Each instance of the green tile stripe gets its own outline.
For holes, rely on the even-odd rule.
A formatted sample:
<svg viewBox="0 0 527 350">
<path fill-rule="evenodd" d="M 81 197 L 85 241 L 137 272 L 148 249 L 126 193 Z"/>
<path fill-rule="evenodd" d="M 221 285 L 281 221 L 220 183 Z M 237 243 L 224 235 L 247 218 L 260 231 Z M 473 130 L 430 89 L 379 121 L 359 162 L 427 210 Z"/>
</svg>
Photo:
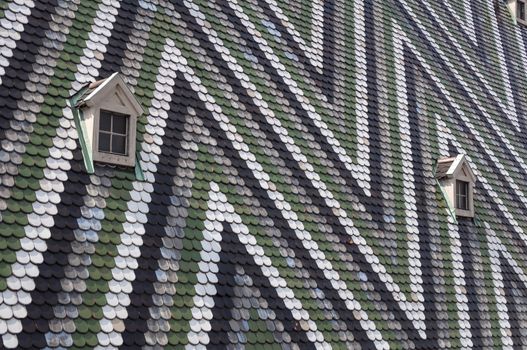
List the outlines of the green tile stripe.
<svg viewBox="0 0 527 350">
<path fill-rule="evenodd" d="M 386 71 L 387 99 L 389 106 L 386 112 L 392 117 L 387 118 L 390 138 L 389 149 L 391 158 L 385 158 L 384 161 L 390 164 L 393 177 L 391 180 L 391 192 L 394 196 L 393 206 L 395 217 L 395 228 L 396 242 L 395 253 L 391 256 L 397 263 L 391 264 L 387 264 L 387 269 L 395 278 L 399 276 L 397 281 L 401 288 L 409 300 L 413 300 L 410 287 L 406 281 L 400 280 L 412 276 L 409 267 L 408 240 L 406 222 L 407 217 L 405 206 L 401 203 L 405 203 L 404 190 L 405 192 L 403 163 L 401 157 L 403 153 L 402 145 L 400 137 L 398 101 L 396 81 L 397 80 L 395 48 L 394 45 L 394 33 L 392 23 L 390 19 L 384 18 L 382 25 L 384 36 L 384 40 L 382 44 L 384 54 L 387 58 L 385 67 Z"/>
<path fill-rule="evenodd" d="M 109 292 L 108 282 L 113 279 L 111 270 L 115 267 L 115 259 L 118 255 L 117 246 L 121 244 L 120 237 L 124 231 L 123 224 L 127 221 L 124 213 L 128 210 L 127 203 L 131 200 L 130 193 L 133 189 L 133 183 L 136 179 L 132 172 L 115 170 L 111 179 L 111 190 L 104 209 L 104 219 L 100 221 L 102 229 L 98 234 L 100 239 L 94 243 L 95 249 L 92 258 L 92 263 L 88 267 L 89 276 L 86 280 L 87 290 L 91 293 L 84 293 L 82 303 L 79 307 L 79 318 L 75 319 L 76 331 L 72 334 L 74 345 L 79 347 L 96 345 L 98 341 L 96 334 L 101 331 L 99 322 L 103 317 L 102 309 L 107 303 L 105 294 Z M 138 119 L 137 138 L 139 147 L 144 138 L 145 128 L 148 122 L 148 111 L 153 100 L 157 73 L 159 68 L 165 39 L 163 35 L 170 19 L 165 15 L 161 8 L 158 8 L 149 30 L 149 36 L 144 49 L 143 60 L 137 85 L 134 89 L 135 94 L 146 112 Z"/>
<path fill-rule="evenodd" d="M 225 98 L 223 89 L 217 86 L 217 82 L 221 79 L 213 79 L 216 77 L 206 75 L 203 70 L 196 69 L 195 72 L 197 76 L 201 79 L 203 85 L 207 86 L 209 93 L 214 96 L 218 100 L 222 100 Z M 243 133 L 251 129 L 245 129 L 242 125 L 246 122 L 240 119 L 236 110 L 227 106 L 222 106 L 223 112 L 231 118 L 232 118 L 232 122 L 237 128 L 240 127 L 239 131 L 243 136 L 244 138 L 250 135 Z M 193 53 L 189 51 L 187 47 L 181 48 L 183 56 L 187 59 L 190 65 L 195 62 L 192 59 Z M 256 139 L 254 137 L 249 141 L 250 147 L 258 144 Z M 257 159 L 264 167 L 267 165 L 268 168 L 272 167 L 272 163 L 268 160 L 264 161 L 271 165 L 269 165 L 262 163 L 261 159 Z M 209 163 L 209 168 L 204 168 L 213 175 L 216 168 L 211 168 Z M 283 262 L 282 273 L 284 273 L 287 265 Z M 242 211 L 237 213 L 244 217 L 245 206 Z M 258 156 L 261 156 L 262 151 L 254 153 Z M 284 195 L 291 191 L 283 191 Z M 209 181 L 213 181 L 213 179 L 206 179 Z M 208 195 L 208 184 L 206 192 Z M 233 204 L 236 208 L 240 206 Z M 286 279 L 287 274 L 283 276 Z M 248 223 L 245 224 L 250 227 Z M 199 169 L 198 165 L 196 169 Z M 233 202 L 236 203 L 235 199 Z M 255 220 L 250 220 L 251 222 Z M 297 204 L 298 200 L 296 200 Z"/>
<path fill-rule="evenodd" d="M 350 217 L 354 220 L 356 227 L 360 229 L 363 236 L 392 276 L 399 285 L 408 298 L 408 300 L 412 300 L 411 295 L 411 290 L 407 282 L 409 281 L 408 262 L 405 260 L 400 262 L 403 267 L 392 264 L 386 264 L 384 257 L 386 254 L 384 247 L 369 231 L 371 223 L 357 212 L 353 206 L 352 198 L 345 195 L 349 190 L 347 187 L 338 185 L 342 181 L 335 180 L 328 172 L 328 167 L 322 163 L 320 159 L 314 156 L 310 146 L 306 141 L 309 139 L 309 135 L 305 135 L 299 132 L 294 121 L 289 120 L 289 116 L 288 111 L 280 111 L 276 109 L 283 106 L 276 103 L 275 97 L 271 94 L 267 85 L 258 85 L 259 91 L 262 95 L 264 101 L 266 101 L 282 124 L 287 130 L 289 135 L 295 140 L 295 144 L 301 148 L 303 154 L 307 157 L 309 162 L 320 176 L 322 180 L 340 203 Z M 248 63 L 243 65 L 249 74 L 250 78 L 257 75 Z M 227 37 L 222 37 L 227 47 L 234 51 L 236 48 Z M 268 36 L 266 29 L 260 26 L 263 36 L 271 41 L 272 37 Z M 293 203 L 298 202 L 298 200 L 291 202 L 292 199 L 285 195 L 291 191 L 282 191 L 288 202 Z M 254 13 L 249 14 L 247 10 L 247 14 L 251 17 Z M 401 276 L 401 271 L 407 274 Z M 406 242 L 405 237 L 402 242 Z M 311 96 L 313 100 L 316 97 Z M 308 97 L 311 95 L 306 93 Z"/>
<path fill-rule="evenodd" d="M 500 324 L 500 318 L 498 312 L 498 307 L 497 300 L 495 296 L 494 285 L 494 279 L 492 275 L 492 269 L 493 265 L 490 259 L 489 251 L 490 249 L 488 239 L 484 229 L 479 229 L 475 241 L 480 243 L 479 249 L 470 247 L 475 261 L 479 256 L 481 263 L 482 271 L 477 271 L 483 274 L 484 278 L 479 280 L 485 290 L 485 294 L 489 301 L 483 304 L 488 307 L 489 318 L 487 320 L 492 326 L 491 331 L 494 349 L 503 347 L 502 338 L 502 328 Z M 493 217 L 494 214 L 485 210 L 483 214 L 486 217 Z M 489 221 L 489 224 L 492 228 L 494 230 L 493 223 Z M 525 260 L 519 259 L 515 258 L 517 262 Z M 487 311 L 479 309 L 480 312 Z M 522 269 L 526 269 L 522 265 Z M 497 233 L 500 231 L 495 231 Z"/>
<path fill-rule="evenodd" d="M 353 37 L 350 35 L 346 36 L 346 58 L 352 58 L 346 62 L 349 66 L 345 79 L 346 89 L 344 111 L 343 118 L 335 118 L 333 115 L 337 112 L 329 110 L 320 102 L 321 98 L 313 81 L 307 77 L 305 72 L 300 69 L 300 66 L 286 56 L 286 52 L 290 51 L 288 47 L 284 46 L 279 42 L 277 42 L 275 38 L 262 23 L 264 18 L 268 20 L 267 16 L 249 3 L 241 0 L 239 4 L 266 41 L 280 59 L 282 63 L 309 100 L 316 112 L 331 130 L 340 144 L 346 151 L 347 155 L 355 161 L 358 160 L 357 140 L 356 105 L 356 84 L 354 51 L 355 45 Z M 354 28 L 353 15 L 354 7 L 350 3 L 346 9 L 349 19 L 346 23 L 346 31 L 353 33 Z M 231 44 L 232 39 L 225 39 L 224 42 L 227 46 Z M 268 82 L 266 81 L 260 85 L 254 82 L 259 88 L 266 86 Z M 345 124 L 341 125 L 337 124 L 337 119 Z"/>
<path fill-rule="evenodd" d="M 277 0 L 276 2 L 283 13 L 288 19 L 290 24 L 293 24 L 295 28 L 307 45 L 312 44 L 312 37 L 311 33 L 313 29 L 312 2 L 306 1 L 291 1 Z"/>
<path fill-rule="evenodd" d="M 474 67 L 477 71 L 483 75 L 491 85 L 486 87 L 491 89 L 498 95 L 504 105 L 507 105 L 507 97 L 505 92 L 506 82 L 501 79 L 501 74 L 495 74 L 486 76 L 486 72 L 496 73 L 496 67 L 501 67 L 502 63 L 502 53 L 498 51 L 498 44 L 493 32 L 488 27 L 488 32 L 484 29 L 486 35 L 479 35 L 480 40 L 486 41 L 486 49 L 491 51 L 485 53 L 485 57 L 489 60 L 487 64 L 489 69 L 481 69 L 481 66 Z M 427 29 L 427 33 L 434 38 L 435 43 L 439 45 L 443 51 L 447 53 L 455 50 L 451 41 L 446 38 L 441 37 L 444 32 L 440 30 L 433 30 L 435 24 L 428 20 L 424 20 L 428 15 L 419 17 L 422 23 Z M 480 11 L 479 16 L 481 21 L 490 27 L 496 16 L 492 6 L 479 6 Z M 468 55 L 472 61 L 476 64 L 480 62 L 482 58 L 476 59 L 477 52 L 473 56 L 469 45 L 464 45 L 462 53 Z M 425 9 L 414 2 L 408 1 L 406 3 L 413 8 L 414 14 L 422 13 Z M 455 35 L 458 42 L 464 42 L 463 38 L 460 36 L 458 31 L 453 30 L 448 32 L 451 35 Z M 478 95 L 480 106 L 485 106 L 486 97 L 481 90 L 482 95 Z M 462 77 L 466 80 L 470 80 L 472 76 L 466 74 Z M 449 57 L 450 61 L 454 63 L 453 57 Z M 472 86 L 476 86 L 476 82 L 471 82 Z M 415 42 L 419 42 L 418 38 Z"/>
<path fill-rule="evenodd" d="M 291 204 L 293 208 L 300 217 L 303 211 L 302 209 L 300 200 L 293 195 L 291 190 L 283 184 L 285 182 L 279 180 L 281 174 L 276 170 L 276 166 L 270 158 L 266 157 L 262 151 L 258 152 L 257 149 L 253 151 L 254 147 L 259 144 L 255 137 L 251 137 L 249 132 L 251 128 L 243 128 L 245 121 L 238 118 L 238 114 L 234 111 L 231 112 L 228 107 L 223 106 L 223 112 L 231 118 L 231 122 L 237 127 L 239 132 L 244 138 L 252 152 L 256 157 L 257 162 L 262 165 L 265 171 L 271 175 L 273 182 L 284 196 L 286 201 Z M 369 302 L 366 295 L 364 293 L 362 298 L 356 295 L 357 299 L 364 305 Z M 357 286 L 349 285 L 350 281 L 347 281 L 349 288 L 357 295 Z M 222 92 L 219 89 L 215 95 L 211 87 L 208 92 L 211 93 L 216 97 Z M 212 81 L 210 85 L 205 82 L 206 77 L 200 76 L 204 85 L 212 86 Z M 325 237 L 319 236 L 319 243 L 325 242 Z M 338 261 L 341 259 L 335 256 L 334 261 Z M 330 254 L 334 251 L 330 249 L 326 254 Z M 372 305 L 368 310 L 375 310 Z M 255 228 L 251 228 L 252 233 Z M 262 93 L 261 88 L 258 92 Z M 377 319 L 381 320 L 380 315 Z M 247 226 L 251 227 L 250 225 L 246 223 Z M 311 232 L 314 236 L 315 232 Z M 295 202 L 298 205 L 295 207 Z M 316 231 L 319 229 L 313 228 Z M 242 213 L 239 214 L 243 217 Z M 198 77 L 200 72 L 198 71 Z M 213 28 L 215 28 L 213 23 Z"/>
<path fill-rule="evenodd" d="M 32 205 L 36 200 L 35 192 L 40 189 L 39 181 L 44 178 L 43 170 L 46 166 L 46 159 L 49 155 L 49 148 L 53 146 L 52 138 L 56 136 L 56 129 L 59 125 L 59 119 L 63 117 L 62 111 L 65 107 L 71 85 L 76 79 L 74 75 L 76 67 L 80 60 L 89 35 L 85 28 L 92 25 L 99 1 L 84 1 L 79 4 L 79 9 L 71 27 L 62 51 L 57 61 L 56 66 L 40 111 L 33 126 L 34 131 L 29 138 L 27 153 L 22 155 L 22 163 L 18 169 L 18 176 L 16 176 L 11 198 L 6 200 L 7 209 L 2 213 L 2 222 L 0 222 L 0 234 L 6 241 L 6 247 L 0 251 L 0 291 L 6 290 L 6 284 L 5 279 L 11 275 L 11 266 L 16 260 L 16 253 L 20 248 L 20 239 L 25 237 L 24 227 L 29 224 L 27 215 L 32 212 Z"/>
</svg>

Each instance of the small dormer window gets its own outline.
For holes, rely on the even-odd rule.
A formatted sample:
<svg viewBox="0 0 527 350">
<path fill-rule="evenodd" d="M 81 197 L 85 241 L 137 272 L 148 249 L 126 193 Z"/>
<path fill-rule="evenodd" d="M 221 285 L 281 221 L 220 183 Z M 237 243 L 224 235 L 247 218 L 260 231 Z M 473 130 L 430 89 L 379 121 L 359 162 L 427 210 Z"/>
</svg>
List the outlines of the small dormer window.
<svg viewBox="0 0 527 350">
<path fill-rule="evenodd" d="M 70 102 L 77 114 L 77 122 L 82 135 L 83 152 L 87 168 L 93 170 L 96 163 L 103 163 L 131 167 L 136 165 L 136 140 L 137 118 L 142 114 L 143 110 L 133 94 L 119 74 L 115 73 L 112 76 L 86 85 L 83 89 L 73 96 Z"/>
<path fill-rule="evenodd" d="M 476 179 L 465 155 L 458 155 L 454 157 L 443 158 L 438 161 L 436 171 L 436 176 L 440 184 L 449 204 L 458 217 L 474 217 L 473 191 Z"/>
</svg>

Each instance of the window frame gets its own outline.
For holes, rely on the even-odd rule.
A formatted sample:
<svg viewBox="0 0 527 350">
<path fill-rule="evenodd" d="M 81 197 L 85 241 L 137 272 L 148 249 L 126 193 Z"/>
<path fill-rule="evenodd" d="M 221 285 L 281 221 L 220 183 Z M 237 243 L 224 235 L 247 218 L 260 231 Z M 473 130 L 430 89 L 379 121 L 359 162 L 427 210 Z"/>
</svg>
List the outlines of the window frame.
<svg viewBox="0 0 527 350">
<path fill-rule="evenodd" d="M 99 141 L 97 145 L 98 152 L 118 155 L 123 156 L 127 156 L 129 151 L 128 145 L 130 141 L 129 139 L 130 131 L 130 115 L 100 109 L 99 126 L 99 131 L 98 135 Z M 113 138 L 116 136 L 124 137 L 125 142 L 124 149 L 124 153 L 117 152 L 113 150 Z M 116 117 L 122 117 L 125 121 L 125 129 L 124 134 L 118 132 L 114 130 L 114 122 Z M 101 150 L 101 144 L 100 140 L 101 134 L 106 134 L 110 136 L 109 145 L 109 151 L 105 151 Z M 110 130 L 105 130 L 101 129 L 101 123 L 103 118 L 107 118 L 103 115 L 108 114 L 108 118 L 110 118 Z"/>
<path fill-rule="evenodd" d="M 455 208 L 461 210 L 470 210 L 470 192 L 469 188 L 470 186 L 470 182 L 462 180 L 456 179 L 455 182 Z M 462 188 L 464 189 L 463 194 L 460 193 Z M 459 205 L 462 203 L 464 205 Z"/>
<path fill-rule="evenodd" d="M 136 132 L 137 115 L 131 114 L 130 109 L 124 106 L 120 106 L 105 99 L 100 105 L 94 107 L 92 111 L 93 115 L 93 143 L 92 147 L 93 159 L 96 162 L 100 162 L 110 164 L 126 166 L 135 166 Z M 125 155 L 100 151 L 99 148 L 100 122 L 102 111 L 112 113 L 124 115 L 128 116 L 126 151 Z"/>
<path fill-rule="evenodd" d="M 527 0 L 516 0 L 515 9 L 515 15 L 517 22 L 518 22 L 524 25 L 527 25 Z M 524 19 L 520 18 L 520 6 L 523 5 L 523 9 Z"/>
</svg>

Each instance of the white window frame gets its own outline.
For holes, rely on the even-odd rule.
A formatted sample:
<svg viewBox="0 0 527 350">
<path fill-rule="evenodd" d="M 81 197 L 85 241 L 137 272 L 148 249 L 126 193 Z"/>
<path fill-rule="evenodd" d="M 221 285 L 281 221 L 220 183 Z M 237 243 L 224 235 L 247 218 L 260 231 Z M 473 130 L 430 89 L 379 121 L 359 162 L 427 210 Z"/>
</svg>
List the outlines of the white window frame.
<svg viewBox="0 0 527 350">
<path fill-rule="evenodd" d="M 522 24 L 527 25 L 527 0 L 516 0 L 516 11 L 515 9 L 516 19 L 517 21 Z M 520 3 L 523 4 L 524 8 L 524 19 L 521 19 L 519 16 L 519 9 Z"/>
</svg>

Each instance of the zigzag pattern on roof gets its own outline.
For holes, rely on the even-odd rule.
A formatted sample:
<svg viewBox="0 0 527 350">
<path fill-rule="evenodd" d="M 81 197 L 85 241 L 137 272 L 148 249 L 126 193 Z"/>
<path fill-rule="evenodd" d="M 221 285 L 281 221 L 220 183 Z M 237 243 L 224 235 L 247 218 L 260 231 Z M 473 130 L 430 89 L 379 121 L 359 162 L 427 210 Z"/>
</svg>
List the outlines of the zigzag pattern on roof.
<svg viewBox="0 0 527 350">
<path fill-rule="evenodd" d="M 6 0 L 0 2 L 0 236 L 0 334 L 4 348 L 146 348 L 419 349 L 519 349 L 526 342 L 527 320 L 527 220 L 525 127 L 527 123 L 525 28 L 514 26 L 503 4 L 496 9 L 491 0 L 422 2 L 413 0 L 372 1 L 228 0 L 145 1 L 141 0 Z M 146 110 L 138 125 L 138 148 L 145 180 L 137 180 L 131 171 L 100 165 L 91 176 L 84 168 L 78 136 L 67 99 L 88 82 L 108 76 L 120 71 Z M 477 177 L 475 221 L 452 218 L 433 174 L 439 157 L 466 153 Z"/>
</svg>

